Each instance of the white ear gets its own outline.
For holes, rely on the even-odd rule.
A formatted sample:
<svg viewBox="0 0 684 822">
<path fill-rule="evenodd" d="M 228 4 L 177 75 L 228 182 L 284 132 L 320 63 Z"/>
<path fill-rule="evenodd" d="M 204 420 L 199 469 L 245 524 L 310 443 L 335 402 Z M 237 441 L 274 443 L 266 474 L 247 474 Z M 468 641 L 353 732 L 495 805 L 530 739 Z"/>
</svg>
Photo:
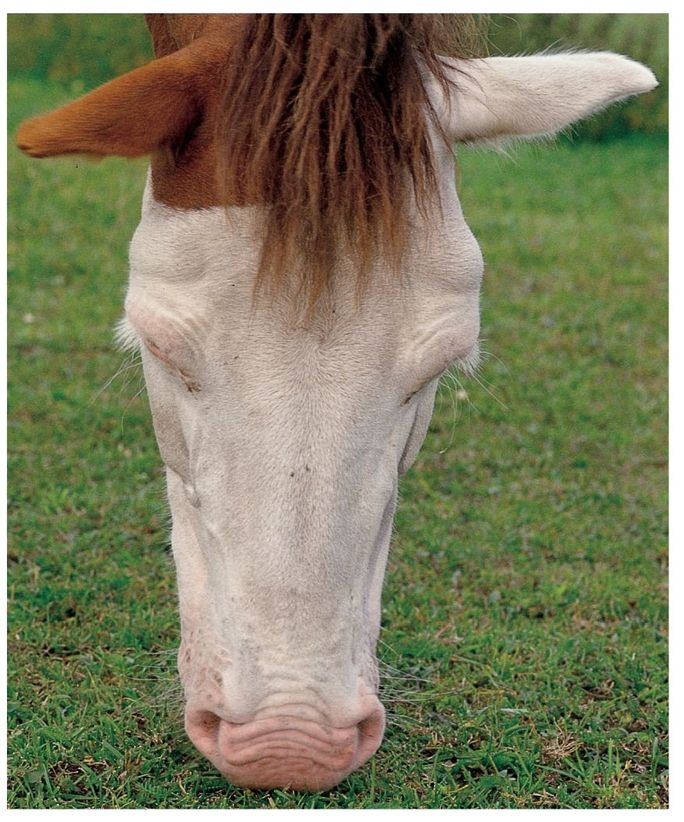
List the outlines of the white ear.
<svg viewBox="0 0 684 822">
<path fill-rule="evenodd" d="M 652 90 L 658 85 L 656 78 L 648 68 L 627 58 L 607 52 L 512 57 L 496 57 L 473 60 L 445 60 L 455 85 L 443 123 L 447 134 L 455 141 L 467 142 L 496 141 L 510 137 L 532 137 L 552 134 L 620 99 Z"/>
</svg>

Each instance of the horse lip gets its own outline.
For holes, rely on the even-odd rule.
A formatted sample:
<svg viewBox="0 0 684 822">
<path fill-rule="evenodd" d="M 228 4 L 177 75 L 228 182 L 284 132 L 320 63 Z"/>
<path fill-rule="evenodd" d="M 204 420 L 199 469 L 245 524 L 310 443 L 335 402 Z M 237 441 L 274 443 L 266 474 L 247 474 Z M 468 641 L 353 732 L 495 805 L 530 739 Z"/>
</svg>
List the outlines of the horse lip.
<svg viewBox="0 0 684 822">
<path fill-rule="evenodd" d="M 379 747 L 384 733 L 384 710 L 376 698 L 371 709 L 361 721 L 342 727 L 337 727 L 313 720 L 286 714 L 240 723 L 226 721 L 211 712 L 191 708 L 186 713 L 186 730 L 199 751 L 234 785 L 251 788 L 292 788 L 298 790 L 317 791 L 330 789 L 367 761 Z"/>
</svg>

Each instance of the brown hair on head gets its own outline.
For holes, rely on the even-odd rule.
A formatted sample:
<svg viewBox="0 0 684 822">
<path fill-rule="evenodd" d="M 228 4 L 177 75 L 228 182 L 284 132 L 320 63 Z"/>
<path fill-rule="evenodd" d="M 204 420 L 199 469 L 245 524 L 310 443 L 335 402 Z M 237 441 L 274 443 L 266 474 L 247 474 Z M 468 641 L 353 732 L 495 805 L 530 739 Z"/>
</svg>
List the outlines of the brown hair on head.
<svg viewBox="0 0 684 822">
<path fill-rule="evenodd" d="M 426 68 L 447 93 L 449 82 L 437 54 L 472 57 L 479 27 L 471 15 L 381 14 L 246 14 L 244 28 L 231 51 L 225 78 L 217 144 L 221 147 L 219 175 L 226 203 L 266 204 L 264 242 L 256 288 L 276 289 L 286 278 L 297 277 L 313 306 L 329 282 L 339 252 L 348 251 L 357 264 L 359 286 L 363 287 L 371 262 L 379 257 L 398 269 L 408 237 L 407 180 L 422 213 L 436 189 L 428 117 L 441 133 L 422 79 Z"/>
</svg>

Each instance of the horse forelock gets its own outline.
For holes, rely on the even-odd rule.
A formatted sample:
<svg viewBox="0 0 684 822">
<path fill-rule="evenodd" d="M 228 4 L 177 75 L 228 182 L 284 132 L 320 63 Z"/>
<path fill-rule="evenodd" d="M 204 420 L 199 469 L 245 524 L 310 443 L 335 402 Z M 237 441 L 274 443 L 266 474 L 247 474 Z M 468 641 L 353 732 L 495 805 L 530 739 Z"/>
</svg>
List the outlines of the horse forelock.
<svg viewBox="0 0 684 822">
<path fill-rule="evenodd" d="M 293 281 L 302 286 L 312 306 L 330 282 L 341 255 L 353 261 L 361 290 L 376 259 L 386 268 L 400 270 L 409 237 L 410 197 L 424 215 L 437 190 L 431 131 L 441 132 L 425 83 L 426 71 L 448 92 L 449 82 L 438 55 L 471 56 L 478 41 L 478 24 L 468 15 L 384 14 L 250 14 L 241 15 L 147 15 L 157 55 L 180 49 L 201 47 L 218 56 L 208 62 L 204 86 L 200 85 L 204 109 L 191 142 L 163 147 L 152 161 L 155 192 L 161 200 L 181 208 L 261 205 L 263 242 L 255 290 L 271 291 Z"/>
<path fill-rule="evenodd" d="M 431 103 L 423 80 L 426 68 L 447 91 L 448 82 L 437 53 L 466 54 L 472 42 L 472 20 L 456 15 L 384 14 L 247 14 L 226 65 L 217 135 L 219 178 L 223 201 L 240 204 L 264 204 L 264 240 L 256 287 L 277 288 L 283 277 L 300 279 L 313 303 L 326 287 L 342 250 L 352 255 L 361 286 L 376 258 L 395 269 L 400 267 L 409 234 L 407 197 L 412 195 L 423 213 L 437 186 L 430 135 Z"/>
</svg>

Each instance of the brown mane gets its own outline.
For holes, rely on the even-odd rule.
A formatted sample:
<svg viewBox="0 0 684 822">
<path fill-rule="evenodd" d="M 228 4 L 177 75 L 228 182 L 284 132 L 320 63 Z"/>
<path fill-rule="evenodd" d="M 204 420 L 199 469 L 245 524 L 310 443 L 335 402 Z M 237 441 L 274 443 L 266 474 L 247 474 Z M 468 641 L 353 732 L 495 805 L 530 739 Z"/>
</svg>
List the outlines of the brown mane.
<svg viewBox="0 0 684 822">
<path fill-rule="evenodd" d="M 218 125 L 219 175 L 225 201 L 241 204 L 270 204 L 265 220 L 264 243 L 256 288 L 277 288 L 284 276 L 298 278 L 313 304 L 328 284 L 335 259 L 343 248 L 358 262 L 359 282 L 362 286 L 371 262 L 379 256 L 395 268 L 400 265 L 408 233 L 406 201 L 408 181 L 421 211 L 437 188 L 427 118 L 440 130 L 421 77 L 426 67 L 446 91 L 449 84 L 437 54 L 472 56 L 479 26 L 469 15 L 382 14 L 245 14 L 242 31 L 230 53 Z"/>
</svg>

